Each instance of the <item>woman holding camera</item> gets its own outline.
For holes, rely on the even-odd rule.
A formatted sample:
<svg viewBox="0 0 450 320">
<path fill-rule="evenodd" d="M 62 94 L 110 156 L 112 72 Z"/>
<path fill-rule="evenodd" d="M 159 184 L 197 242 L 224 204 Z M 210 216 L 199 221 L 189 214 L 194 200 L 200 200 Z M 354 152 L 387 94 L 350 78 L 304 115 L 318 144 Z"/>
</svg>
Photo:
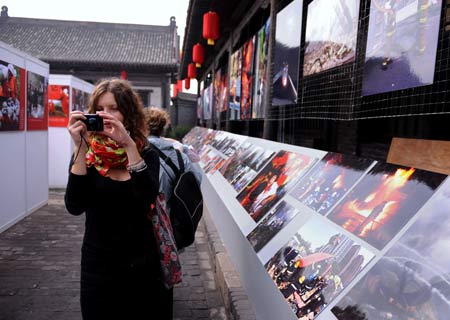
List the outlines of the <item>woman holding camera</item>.
<svg viewBox="0 0 450 320">
<path fill-rule="evenodd" d="M 125 80 L 114 79 L 101 81 L 95 88 L 89 103 L 89 114 L 99 114 L 89 119 L 79 111 L 73 111 L 70 115 L 68 130 L 74 142 L 74 158 L 71 164 L 65 198 L 66 209 L 73 215 L 86 214 L 85 232 L 82 246 L 81 269 L 81 307 L 83 319 L 149 319 L 153 310 L 158 310 L 159 319 L 172 319 L 173 290 L 165 288 L 159 278 L 161 273 L 156 243 L 151 222 L 147 217 L 151 204 L 155 201 L 159 188 L 159 159 L 157 153 L 147 147 L 146 131 L 142 103 L 138 95 Z"/>
</svg>

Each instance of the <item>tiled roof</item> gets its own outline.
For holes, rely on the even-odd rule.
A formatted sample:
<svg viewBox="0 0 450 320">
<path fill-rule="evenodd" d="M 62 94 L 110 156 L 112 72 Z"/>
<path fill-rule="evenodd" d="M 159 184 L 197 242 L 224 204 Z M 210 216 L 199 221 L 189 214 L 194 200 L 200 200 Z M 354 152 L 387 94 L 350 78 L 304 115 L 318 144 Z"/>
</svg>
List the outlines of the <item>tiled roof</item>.
<svg viewBox="0 0 450 320">
<path fill-rule="evenodd" d="M 176 35 L 172 26 L 160 26 L 86 22 L 20 18 L 7 17 L 0 19 L 0 40 L 18 49 L 49 63 L 71 63 L 76 65 L 85 64 L 91 65 L 126 66 L 142 67 L 146 68 L 153 67 L 176 71 L 178 66 L 177 62 Z"/>
</svg>

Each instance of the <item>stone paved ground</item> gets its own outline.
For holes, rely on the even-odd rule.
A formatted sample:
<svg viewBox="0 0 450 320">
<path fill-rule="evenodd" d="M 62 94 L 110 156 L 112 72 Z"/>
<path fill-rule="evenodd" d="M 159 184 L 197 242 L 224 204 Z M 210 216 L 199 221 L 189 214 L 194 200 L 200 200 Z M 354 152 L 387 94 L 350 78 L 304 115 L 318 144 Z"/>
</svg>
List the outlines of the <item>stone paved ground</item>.
<svg viewBox="0 0 450 320">
<path fill-rule="evenodd" d="M 51 190 L 48 205 L 35 212 L 12 227 L 0 234 L 0 320 L 70 320 L 81 319 L 79 300 L 79 272 L 80 248 L 85 220 L 69 215 L 65 210 L 63 200 L 63 191 Z M 174 320 L 198 319 L 227 319 L 224 303 L 215 281 L 206 242 L 205 226 L 200 224 L 195 244 L 187 249 L 181 256 L 184 273 L 184 281 L 174 290 Z"/>
</svg>

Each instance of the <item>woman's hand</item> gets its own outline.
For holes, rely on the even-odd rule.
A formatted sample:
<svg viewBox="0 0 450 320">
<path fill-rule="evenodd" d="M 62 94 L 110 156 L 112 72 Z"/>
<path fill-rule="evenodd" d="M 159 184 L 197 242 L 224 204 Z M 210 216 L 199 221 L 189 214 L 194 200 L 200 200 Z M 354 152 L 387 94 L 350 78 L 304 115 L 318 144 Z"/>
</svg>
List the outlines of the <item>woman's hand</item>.
<svg viewBox="0 0 450 320">
<path fill-rule="evenodd" d="M 85 137 L 86 138 L 85 136 L 87 132 L 87 128 L 85 124 L 82 120 L 85 120 L 86 118 L 81 111 L 73 111 L 72 113 L 71 111 L 69 118 L 69 122 L 67 128 L 77 148 L 80 145 L 82 137 L 81 136 Z"/>
<path fill-rule="evenodd" d="M 121 121 L 120 121 L 115 117 L 109 113 L 101 111 L 97 113 L 103 118 L 104 124 L 104 130 L 100 133 L 109 137 L 114 140 L 120 145 L 125 148 L 135 145 L 134 141 L 132 139 Z"/>
</svg>

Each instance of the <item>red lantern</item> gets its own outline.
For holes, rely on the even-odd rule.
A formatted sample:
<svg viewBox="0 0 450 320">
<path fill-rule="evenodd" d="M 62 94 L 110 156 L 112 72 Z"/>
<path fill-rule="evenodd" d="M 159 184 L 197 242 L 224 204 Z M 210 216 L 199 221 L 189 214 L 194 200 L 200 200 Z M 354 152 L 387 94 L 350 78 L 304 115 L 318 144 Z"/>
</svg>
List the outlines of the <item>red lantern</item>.
<svg viewBox="0 0 450 320">
<path fill-rule="evenodd" d="M 178 92 L 182 92 L 183 90 L 183 81 L 181 80 L 177 80 L 177 86 Z"/>
<path fill-rule="evenodd" d="M 186 78 L 184 81 L 185 85 L 185 89 L 188 90 L 190 89 L 190 78 Z"/>
<path fill-rule="evenodd" d="M 193 79 L 197 78 L 196 67 L 194 63 L 190 63 L 188 66 L 187 74 L 188 78 Z"/>
<path fill-rule="evenodd" d="M 203 38 L 207 39 L 208 46 L 209 45 L 214 45 L 214 41 L 219 38 L 219 17 L 217 13 L 215 12 L 209 11 L 203 15 Z"/>
<path fill-rule="evenodd" d="M 176 98 L 178 94 L 178 85 L 174 84 L 172 84 L 172 98 Z"/>
<path fill-rule="evenodd" d="M 193 51 L 192 55 L 193 57 L 193 61 L 196 65 L 197 68 L 200 68 L 204 61 L 204 50 L 203 46 L 199 43 L 197 43 L 197 44 L 193 46 Z"/>
<path fill-rule="evenodd" d="M 128 76 L 127 77 L 127 72 L 124 70 L 122 70 L 120 74 L 120 79 L 125 80 L 127 80 Z"/>
</svg>

